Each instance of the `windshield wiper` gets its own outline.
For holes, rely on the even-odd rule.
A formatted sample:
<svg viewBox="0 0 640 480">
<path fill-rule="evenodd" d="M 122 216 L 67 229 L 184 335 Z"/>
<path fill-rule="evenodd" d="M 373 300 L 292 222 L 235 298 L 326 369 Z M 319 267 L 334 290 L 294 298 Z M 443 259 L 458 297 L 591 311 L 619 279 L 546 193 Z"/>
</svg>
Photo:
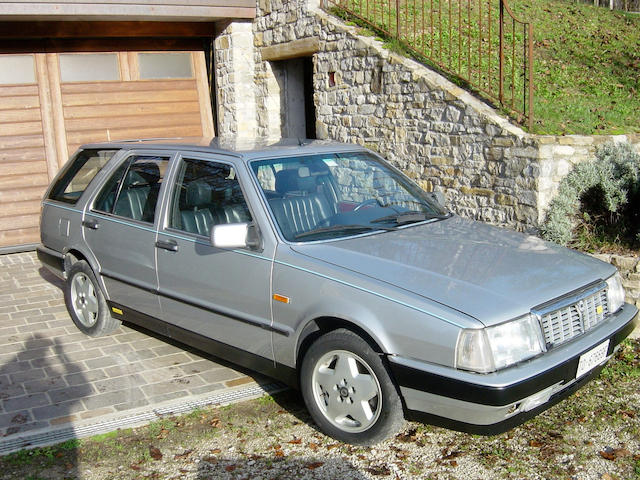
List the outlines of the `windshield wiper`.
<svg viewBox="0 0 640 480">
<path fill-rule="evenodd" d="M 398 226 L 413 223 L 421 222 L 426 220 L 435 219 L 441 220 L 449 217 L 450 214 L 432 214 L 424 212 L 412 211 L 407 211 L 382 217 L 371 221 L 371 223 L 386 223 L 393 222 L 397 224 Z"/>
<path fill-rule="evenodd" d="M 367 225 L 351 224 L 345 225 L 336 225 L 325 227 L 318 228 L 305 232 L 299 234 L 294 237 L 296 240 L 302 238 L 319 234 L 335 232 L 346 232 L 359 231 L 388 230 L 394 230 L 394 227 L 371 226 Z"/>
</svg>

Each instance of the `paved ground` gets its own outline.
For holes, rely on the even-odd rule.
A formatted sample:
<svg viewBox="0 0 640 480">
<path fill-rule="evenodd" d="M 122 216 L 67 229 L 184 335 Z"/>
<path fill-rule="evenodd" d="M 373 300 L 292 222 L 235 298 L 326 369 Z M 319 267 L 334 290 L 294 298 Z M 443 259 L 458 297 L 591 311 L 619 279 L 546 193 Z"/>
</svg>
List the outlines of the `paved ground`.
<svg viewBox="0 0 640 480">
<path fill-rule="evenodd" d="M 0 255 L 0 435 L 6 439 L 39 429 L 49 429 L 112 417 L 118 413 L 123 415 L 186 399 L 199 398 L 204 395 L 263 382 L 258 376 L 251 377 L 216 361 L 168 343 L 166 339 L 154 337 L 124 326 L 108 337 L 91 338 L 79 332 L 70 319 L 64 304 L 61 282 L 41 266 L 34 252 Z"/>
</svg>

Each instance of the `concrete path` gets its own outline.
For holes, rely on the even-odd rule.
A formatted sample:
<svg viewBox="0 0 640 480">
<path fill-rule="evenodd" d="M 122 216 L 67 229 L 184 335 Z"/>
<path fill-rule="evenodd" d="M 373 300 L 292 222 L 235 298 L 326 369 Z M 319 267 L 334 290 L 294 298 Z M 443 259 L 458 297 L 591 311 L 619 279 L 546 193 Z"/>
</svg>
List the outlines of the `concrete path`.
<svg viewBox="0 0 640 480">
<path fill-rule="evenodd" d="M 94 338 L 86 336 L 75 327 L 65 308 L 62 289 L 63 283 L 41 266 L 34 252 L 0 255 L 0 442 L 13 437 L 34 437 L 34 433 L 70 426 L 77 430 L 79 425 L 138 414 L 142 411 L 167 411 L 167 405 L 191 402 L 230 390 L 247 389 L 256 391 L 256 383 L 268 385 L 271 380 L 241 371 L 190 350 L 170 344 L 167 339 L 154 337 L 124 326 L 108 337 Z"/>
</svg>

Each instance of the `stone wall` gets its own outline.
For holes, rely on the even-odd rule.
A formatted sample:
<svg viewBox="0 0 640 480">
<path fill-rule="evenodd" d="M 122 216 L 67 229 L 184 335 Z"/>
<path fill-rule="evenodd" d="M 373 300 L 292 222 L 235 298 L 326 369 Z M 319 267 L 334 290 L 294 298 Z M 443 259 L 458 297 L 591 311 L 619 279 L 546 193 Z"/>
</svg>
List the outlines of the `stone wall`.
<svg viewBox="0 0 640 480">
<path fill-rule="evenodd" d="M 426 67 L 386 49 L 381 42 L 364 35 L 361 29 L 347 25 L 320 9 L 318 0 L 258 0 L 257 16 L 249 31 L 245 25 L 228 27 L 216 40 L 216 77 L 221 90 L 219 101 L 220 133 L 234 133 L 244 136 L 277 137 L 282 131 L 282 82 L 276 53 L 281 49 L 283 58 L 291 58 L 291 46 L 313 39 L 317 47 L 313 54 L 313 85 L 316 110 L 316 130 L 318 137 L 360 144 L 377 151 L 429 191 L 438 190 L 444 193 L 450 207 L 460 215 L 526 231 L 534 231 L 540 222 L 561 178 L 567 174 L 571 165 L 592 156 L 596 145 L 611 139 L 620 141 L 623 137 L 563 137 L 530 135 L 511 123 L 489 106 Z M 640 152 L 640 135 L 623 138 L 635 144 Z M 234 82 L 243 82 L 240 87 L 233 87 Z M 263 52 L 271 61 L 262 60 Z"/>
<path fill-rule="evenodd" d="M 640 309 L 640 257 L 636 256 L 625 256 L 613 254 L 593 254 L 594 257 L 612 264 L 618 269 L 622 277 L 626 295 L 626 302 L 633 304 Z M 640 338 L 640 326 L 638 326 L 632 335 L 637 338 Z"/>
</svg>

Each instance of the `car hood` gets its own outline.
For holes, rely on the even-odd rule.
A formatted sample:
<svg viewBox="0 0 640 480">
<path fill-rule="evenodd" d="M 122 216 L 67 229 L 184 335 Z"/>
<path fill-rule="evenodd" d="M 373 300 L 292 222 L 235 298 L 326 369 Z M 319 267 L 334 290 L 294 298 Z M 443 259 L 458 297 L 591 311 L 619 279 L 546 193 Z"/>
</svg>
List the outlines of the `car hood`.
<svg viewBox="0 0 640 480">
<path fill-rule="evenodd" d="M 499 323 L 527 313 L 532 308 L 597 280 L 607 278 L 615 272 L 615 267 L 588 256 L 530 236 L 454 216 L 444 220 L 377 234 L 336 241 L 308 244 L 298 244 L 292 247 L 297 252 L 378 280 L 447 306 L 475 318 L 487 326 Z"/>
</svg>

